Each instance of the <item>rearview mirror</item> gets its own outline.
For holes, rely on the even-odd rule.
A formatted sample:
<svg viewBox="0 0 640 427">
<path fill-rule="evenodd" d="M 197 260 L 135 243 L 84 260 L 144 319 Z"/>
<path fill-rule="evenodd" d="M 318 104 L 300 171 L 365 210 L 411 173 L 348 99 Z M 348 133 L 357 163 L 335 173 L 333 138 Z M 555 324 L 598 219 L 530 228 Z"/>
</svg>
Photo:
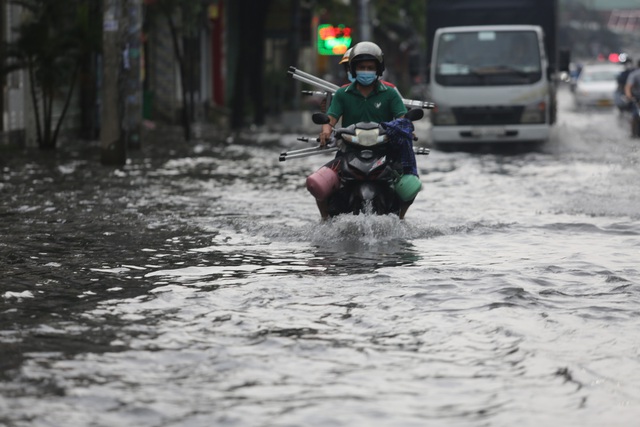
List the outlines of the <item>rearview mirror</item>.
<svg viewBox="0 0 640 427">
<path fill-rule="evenodd" d="M 416 121 L 419 120 L 424 117 L 424 111 L 421 109 L 411 109 L 405 114 L 405 118 L 406 118 L 412 121 Z"/>
<path fill-rule="evenodd" d="M 324 113 L 313 113 L 312 115 L 312 119 L 313 123 L 320 125 L 327 124 L 331 121 L 328 115 Z"/>
</svg>

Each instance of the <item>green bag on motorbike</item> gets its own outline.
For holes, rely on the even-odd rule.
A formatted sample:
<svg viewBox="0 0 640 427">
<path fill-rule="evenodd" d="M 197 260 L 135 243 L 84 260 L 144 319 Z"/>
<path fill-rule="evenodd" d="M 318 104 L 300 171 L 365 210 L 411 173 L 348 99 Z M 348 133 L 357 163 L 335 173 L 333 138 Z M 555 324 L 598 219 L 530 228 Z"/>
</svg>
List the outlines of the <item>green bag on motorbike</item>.
<svg viewBox="0 0 640 427">
<path fill-rule="evenodd" d="M 421 189 L 422 185 L 419 177 L 411 174 L 405 174 L 398 179 L 394 185 L 394 189 L 396 193 L 401 200 L 405 202 L 409 201 L 415 198 L 417 194 Z"/>
</svg>

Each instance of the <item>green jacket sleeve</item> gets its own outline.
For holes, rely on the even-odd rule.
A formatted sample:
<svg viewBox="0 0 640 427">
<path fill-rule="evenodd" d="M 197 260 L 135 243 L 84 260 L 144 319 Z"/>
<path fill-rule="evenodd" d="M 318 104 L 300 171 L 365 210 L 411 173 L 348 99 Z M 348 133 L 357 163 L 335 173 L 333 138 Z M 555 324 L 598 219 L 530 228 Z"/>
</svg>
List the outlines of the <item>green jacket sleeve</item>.
<svg viewBox="0 0 640 427">
<path fill-rule="evenodd" d="M 327 112 L 328 115 L 338 119 L 343 116 L 344 112 L 344 105 L 343 101 L 344 97 L 344 90 L 341 88 L 336 91 L 333 97 L 329 108 Z"/>
</svg>

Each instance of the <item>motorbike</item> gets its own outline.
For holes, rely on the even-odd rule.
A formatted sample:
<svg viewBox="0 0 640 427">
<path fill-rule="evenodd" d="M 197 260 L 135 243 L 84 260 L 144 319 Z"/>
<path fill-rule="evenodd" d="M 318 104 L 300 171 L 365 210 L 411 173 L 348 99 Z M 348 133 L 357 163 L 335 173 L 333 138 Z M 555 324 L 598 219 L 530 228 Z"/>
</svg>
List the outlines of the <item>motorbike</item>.
<svg viewBox="0 0 640 427">
<path fill-rule="evenodd" d="M 343 214 L 373 213 L 378 215 L 399 214 L 402 205 L 413 200 L 421 188 L 420 179 L 415 175 L 403 172 L 402 160 L 396 145 L 390 139 L 387 130 L 383 124 L 370 122 L 360 122 L 347 127 L 334 129 L 330 143 L 326 146 L 281 153 L 280 162 L 292 158 L 331 152 L 338 152 L 339 162 L 333 162 L 334 168 L 324 166 L 307 178 L 306 185 L 309 192 L 318 200 L 327 200 L 329 215 L 332 217 Z M 411 109 L 404 117 L 412 121 L 420 120 L 425 115 L 421 109 Z M 322 113 L 314 113 L 311 118 L 315 124 L 323 125 L 329 122 L 329 117 Z M 413 154 L 428 155 L 430 150 L 426 148 L 412 148 Z M 303 137 L 298 140 L 310 141 Z"/>
</svg>

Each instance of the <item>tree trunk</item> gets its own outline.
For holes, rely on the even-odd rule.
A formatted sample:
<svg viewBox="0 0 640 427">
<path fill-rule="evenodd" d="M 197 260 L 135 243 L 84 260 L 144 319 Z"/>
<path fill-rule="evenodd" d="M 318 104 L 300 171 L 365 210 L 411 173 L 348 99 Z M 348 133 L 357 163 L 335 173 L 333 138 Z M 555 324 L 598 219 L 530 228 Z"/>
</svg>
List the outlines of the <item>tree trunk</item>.
<svg viewBox="0 0 640 427">
<path fill-rule="evenodd" d="M 121 138 L 120 125 L 119 80 L 121 63 L 120 64 L 121 53 L 120 38 L 121 14 L 118 0 L 105 0 L 104 8 L 103 41 L 103 70 L 101 132 L 101 162 L 106 165 L 124 165 L 126 161 L 126 155 L 125 144 Z"/>
<path fill-rule="evenodd" d="M 80 67 L 80 63 L 78 62 L 73 72 L 71 81 L 63 107 L 62 111 L 54 129 L 52 137 L 53 144 L 54 148 L 63 122 L 71 102 L 75 87 L 78 77 Z"/>
<path fill-rule="evenodd" d="M 5 54 L 4 49 L 6 28 L 5 27 L 6 19 L 5 14 L 6 4 L 6 0 L 0 0 L 0 69 L 3 69 L 5 65 Z M 6 80 L 4 73 L 0 73 L 0 132 L 4 132 L 4 114 L 5 106 L 4 91 Z"/>
<path fill-rule="evenodd" d="M 49 91 L 44 88 L 43 87 L 42 91 L 43 117 L 43 149 L 55 149 L 55 144 L 52 140 L 52 134 L 51 127 L 52 121 L 53 99 L 53 91 Z"/>
<path fill-rule="evenodd" d="M 35 72 L 32 63 L 30 63 L 27 68 L 27 72 L 29 80 L 29 87 L 33 108 L 36 125 L 36 130 L 37 140 L 39 148 L 43 149 L 43 137 L 40 119 L 39 104 L 36 89 L 36 82 L 34 74 Z"/>
<path fill-rule="evenodd" d="M 182 101 L 182 112 L 181 116 L 184 135 L 186 141 L 190 140 L 191 133 L 188 107 L 186 86 L 185 57 L 183 53 L 184 47 L 184 41 L 183 44 L 183 48 L 181 51 L 179 42 L 178 31 L 172 17 L 171 12 L 166 12 L 165 16 L 170 29 L 174 49 L 174 53 L 179 66 L 179 72 L 181 85 Z"/>
<path fill-rule="evenodd" d="M 140 59 L 141 49 L 141 29 L 142 13 L 141 0 L 124 0 L 124 6 L 123 25 L 125 25 L 124 38 L 126 42 L 126 66 L 123 72 L 122 84 L 124 89 L 123 99 L 122 101 L 123 105 L 122 138 L 127 148 L 132 149 L 137 149 L 141 148 L 142 105 L 142 85 L 140 79 L 140 71 L 141 63 Z"/>
<path fill-rule="evenodd" d="M 97 95 L 98 88 L 97 77 L 98 73 L 97 66 L 97 53 L 85 53 L 81 59 L 81 63 L 79 79 L 79 89 L 81 116 L 81 127 L 80 134 L 82 138 L 94 140 L 99 136 L 99 123 L 97 115 L 98 113 L 98 93 Z M 89 15 L 92 23 L 98 25 L 102 25 L 101 7 L 100 2 L 91 2 Z"/>
</svg>

